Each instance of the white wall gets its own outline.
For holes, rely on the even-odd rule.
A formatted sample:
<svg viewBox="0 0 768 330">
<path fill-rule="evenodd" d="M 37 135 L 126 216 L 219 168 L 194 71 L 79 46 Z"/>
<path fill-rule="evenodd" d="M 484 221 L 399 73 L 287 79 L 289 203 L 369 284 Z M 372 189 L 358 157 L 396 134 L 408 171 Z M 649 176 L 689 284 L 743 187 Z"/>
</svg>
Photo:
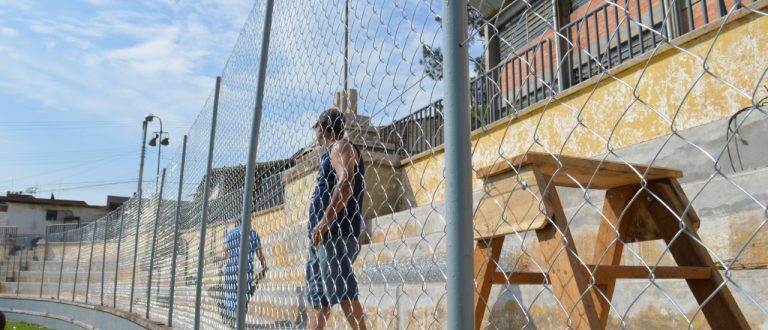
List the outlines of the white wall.
<svg viewBox="0 0 768 330">
<path fill-rule="evenodd" d="M 32 234 L 45 235 L 46 225 L 55 224 L 62 224 L 67 211 L 71 211 L 73 217 L 80 217 L 82 223 L 90 222 L 97 219 L 107 213 L 106 208 L 92 207 L 62 206 L 16 203 L 8 202 L 8 212 L 0 212 L 0 225 L 10 226 L 14 226 L 18 227 L 18 234 L 23 235 Z M 45 218 L 48 210 L 57 210 L 57 221 L 47 221 Z"/>
</svg>

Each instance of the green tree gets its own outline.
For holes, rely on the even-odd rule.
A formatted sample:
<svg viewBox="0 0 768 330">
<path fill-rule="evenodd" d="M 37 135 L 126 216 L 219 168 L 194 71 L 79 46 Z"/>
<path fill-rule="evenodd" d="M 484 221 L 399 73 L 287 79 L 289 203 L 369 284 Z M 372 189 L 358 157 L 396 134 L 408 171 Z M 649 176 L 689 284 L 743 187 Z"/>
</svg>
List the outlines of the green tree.
<svg viewBox="0 0 768 330">
<path fill-rule="evenodd" d="M 423 66 L 425 75 L 436 81 L 442 79 L 443 75 L 443 54 L 440 46 L 422 45 L 422 57 L 418 63 Z M 481 14 L 472 7 L 467 6 L 469 43 L 470 44 L 483 39 L 483 26 L 485 22 Z M 481 76 L 485 71 L 483 58 L 482 54 L 474 57 L 470 56 L 470 60 L 473 64 L 474 72 L 476 76 Z M 438 16 L 434 18 L 438 23 L 442 24 L 442 18 Z"/>
</svg>

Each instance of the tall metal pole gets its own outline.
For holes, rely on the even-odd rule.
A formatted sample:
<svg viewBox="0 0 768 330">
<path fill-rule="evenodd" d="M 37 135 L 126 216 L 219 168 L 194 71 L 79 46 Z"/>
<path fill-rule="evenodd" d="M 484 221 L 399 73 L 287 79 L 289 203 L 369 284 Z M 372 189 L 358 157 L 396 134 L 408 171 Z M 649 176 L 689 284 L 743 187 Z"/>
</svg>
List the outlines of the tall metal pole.
<svg viewBox="0 0 768 330">
<path fill-rule="evenodd" d="M 147 293 L 147 302 L 145 316 L 148 320 L 149 319 L 151 296 L 152 281 L 155 253 L 158 225 L 160 218 L 162 203 L 162 198 L 165 179 L 166 169 L 164 168 L 161 175 L 160 184 L 156 209 L 156 214 L 152 238 L 151 253 L 150 260 L 150 264 L 148 276 Z"/>
<path fill-rule="evenodd" d="M 344 97 L 348 99 L 344 101 L 349 103 L 348 89 L 348 84 L 349 62 L 348 52 L 349 40 L 349 1 L 345 0 L 344 21 L 344 73 L 343 71 L 344 79 Z"/>
<path fill-rule="evenodd" d="M 570 19 L 570 8 L 571 2 L 563 0 L 551 0 L 553 15 L 553 24 L 556 40 L 555 44 L 556 50 L 558 82 L 553 88 L 557 88 L 557 91 L 562 91 L 569 87 L 570 87 L 570 65 L 566 58 L 570 52 L 568 40 L 566 39 L 567 31 L 562 31 L 562 27 L 569 23 Z M 550 70 L 554 70 L 554 68 L 550 68 Z"/>
<path fill-rule="evenodd" d="M 471 329 L 475 326 L 473 309 L 466 307 L 466 300 L 474 295 L 473 267 L 466 267 L 467 260 L 473 260 L 472 247 L 473 240 L 472 227 L 472 170 L 471 165 L 468 66 L 468 51 L 469 47 L 467 35 L 467 0 L 443 0 L 443 33 L 445 101 L 445 134 L 446 180 L 447 266 L 448 330 Z"/>
<path fill-rule="evenodd" d="M 80 234 L 78 246 L 78 251 L 76 261 L 76 265 L 74 277 L 72 296 L 72 300 L 74 303 L 76 293 L 77 283 L 79 271 L 80 258 L 83 239 L 84 226 L 83 228 L 79 228 Z"/>
<path fill-rule="evenodd" d="M 268 59 L 268 55 L 274 0 L 267 0 L 263 26 L 262 45 L 260 51 L 260 63 L 254 112 L 251 130 L 249 149 L 246 168 L 245 185 L 241 218 L 240 249 L 238 267 L 238 290 L 236 323 L 238 330 L 245 330 L 245 323 L 247 296 L 248 264 L 248 251 L 250 244 L 250 239 L 252 203 L 254 184 L 255 160 L 257 153 L 260 125 L 263 108 L 264 89 Z"/>
<path fill-rule="evenodd" d="M 163 126 L 162 119 L 159 117 L 154 116 L 156 117 L 153 118 L 157 118 L 159 122 L 160 130 L 157 139 L 158 154 L 157 159 L 156 175 L 155 186 L 156 187 L 155 192 L 157 192 L 158 182 L 160 179 L 160 171 L 161 153 L 161 149 L 163 144 L 162 142 L 163 138 L 162 136 L 164 132 L 163 130 Z"/>
<path fill-rule="evenodd" d="M 146 117 L 142 124 L 142 132 L 143 130 L 142 138 L 139 175 L 137 189 L 137 200 L 138 204 L 137 208 L 136 227 L 134 243 L 134 249 L 132 270 L 130 291 L 129 304 L 129 312 L 132 312 L 134 291 L 136 267 L 138 248 L 138 244 L 142 203 L 142 188 L 143 178 L 144 160 L 146 144 L 147 123 L 149 122 Z"/>
<path fill-rule="evenodd" d="M 184 172 L 186 157 L 187 135 L 184 135 L 182 145 L 182 154 L 179 178 L 179 184 L 177 198 L 176 213 L 174 225 L 173 247 L 171 263 L 170 285 L 169 300 L 168 323 L 168 327 L 172 326 L 172 321 L 174 301 L 176 268 L 178 235 L 179 228 L 179 221 L 181 216 L 180 209 L 182 200 L 184 176 Z"/>
<path fill-rule="evenodd" d="M 211 128 L 209 143 L 208 155 L 204 187 L 202 198 L 202 217 L 200 225 L 200 235 L 198 257 L 198 262 L 196 286 L 195 305 L 194 330 L 200 329 L 200 312 L 202 293 L 202 283 L 204 259 L 206 231 L 208 216 L 208 200 L 210 179 L 214 150 L 217 119 L 221 81 L 221 77 L 217 77 L 216 82 L 212 115 Z"/>
<path fill-rule="evenodd" d="M 21 272 L 22 265 L 24 265 L 24 259 L 26 259 L 28 254 L 28 251 L 24 250 L 22 250 L 20 255 L 18 259 L 19 259 L 19 267 L 17 271 L 15 279 L 17 283 L 16 290 L 16 295 L 18 298 L 20 294 Z M 28 259 L 27 262 L 28 264 Z"/>
<path fill-rule="evenodd" d="M 45 245 L 43 255 L 42 273 L 41 276 L 40 290 L 39 297 L 42 298 L 43 288 L 45 281 L 45 273 L 46 263 L 48 252 L 48 245 L 50 237 L 48 233 L 46 231 L 45 241 Z"/>
<path fill-rule="evenodd" d="M 88 302 L 90 285 L 91 273 L 91 268 L 93 260 L 93 253 L 95 240 L 96 236 L 96 232 L 98 231 L 98 221 L 94 221 L 96 222 L 93 222 L 94 226 L 91 243 L 91 246 L 89 260 L 87 280 L 86 286 L 85 301 L 86 305 Z"/>
<path fill-rule="evenodd" d="M 67 230 L 62 233 L 63 238 L 62 249 L 61 254 L 62 254 L 61 258 L 60 269 L 59 280 L 57 290 L 57 294 L 56 299 L 60 301 L 61 285 L 63 272 L 64 264 L 64 256 L 66 251 L 67 235 Z"/>
<path fill-rule="evenodd" d="M 100 301 L 100 305 L 104 305 L 104 296 L 105 274 L 106 248 L 107 240 L 107 236 L 109 225 L 108 218 L 106 223 L 103 231 L 104 231 L 102 246 L 103 246 L 102 258 L 101 275 Z"/>
<path fill-rule="evenodd" d="M 127 208 L 126 203 L 124 203 L 120 213 L 118 228 L 118 234 L 117 236 L 118 240 L 116 249 L 115 264 L 114 280 L 113 293 L 113 308 L 116 308 L 117 289 L 119 274 L 120 254 L 121 240 L 122 242 L 123 224 Z"/>
</svg>

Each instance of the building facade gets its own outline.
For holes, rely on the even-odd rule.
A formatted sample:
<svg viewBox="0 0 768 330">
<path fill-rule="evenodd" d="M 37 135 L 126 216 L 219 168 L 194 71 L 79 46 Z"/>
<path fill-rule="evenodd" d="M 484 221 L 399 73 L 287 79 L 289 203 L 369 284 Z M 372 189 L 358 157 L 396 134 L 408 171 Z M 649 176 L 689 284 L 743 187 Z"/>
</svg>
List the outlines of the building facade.
<svg viewBox="0 0 768 330">
<path fill-rule="evenodd" d="M 11 227 L 16 227 L 16 233 L 20 236 L 36 236 L 43 237 L 46 233 L 48 226 L 52 225 L 77 224 L 85 224 L 100 218 L 108 212 L 108 207 L 89 205 L 83 201 L 57 199 L 53 198 L 37 198 L 33 196 L 18 193 L 8 192 L 6 196 L 0 196 L 0 226 Z"/>
</svg>

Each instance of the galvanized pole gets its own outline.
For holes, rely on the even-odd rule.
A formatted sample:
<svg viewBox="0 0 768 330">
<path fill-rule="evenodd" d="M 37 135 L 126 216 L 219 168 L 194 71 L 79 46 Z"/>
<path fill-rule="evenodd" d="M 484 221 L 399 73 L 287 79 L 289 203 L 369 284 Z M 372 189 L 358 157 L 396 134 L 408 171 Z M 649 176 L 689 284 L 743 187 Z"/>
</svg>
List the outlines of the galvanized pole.
<svg viewBox="0 0 768 330">
<path fill-rule="evenodd" d="M 101 272 L 101 278 L 100 301 L 100 305 L 104 305 L 104 295 L 105 273 L 105 268 L 106 252 L 107 236 L 109 225 L 109 218 L 106 223 L 104 228 L 103 243 L 102 263 Z"/>
<path fill-rule="evenodd" d="M 64 264 L 64 256 L 66 251 L 67 235 L 67 231 L 64 231 L 63 236 L 64 237 L 62 245 L 60 269 L 59 280 L 57 290 L 57 300 L 60 300 L 61 286 L 63 272 Z"/>
<path fill-rule="evenodd" d="M 210 176 L 212 169 L 212 164 L 214 152 L 216 125 L 217 127 L 217 116 L 221 83 L 221 77 L 217 77 L 216 82 L 212 115 L 211 130 L 209 140 L 209 145 L 207 163 L 202 199 L 202 217 L 200 225 L 200 235 L 198 257 L 195 303 L 194 330 L 200 329 L 200 312 L 202 293 L 202 281 L 204 261 L 206 231 L 208 216 L 208 199 L 210 180 Z"/>
<path fill-rule="evenodd" d="M 92 237 L 90 255 L 89 259 L 88 272 L 86 287 L 85 297 L 85 301 L 86 305 L 88 303 L 90 284 L 91 274 L 91 270 L 93 255 L 94 246 L 96 235 L 97 230 L 98 232 L 98 221 L 94 221 L 96 222 L 93 222 L 94 226 Z"/>
<path fill-rule="evenodd" d="M 43 288 L 45 281 L 45 272 L 48 248 L 48 243 L 50 238 L 48 233 L 46 231 L 45 241 L 45 245 L 43 255 L 42 273 L 41 277 L 40 290 L 39 297 L 42 298 Z"/>
<path fill-rule="evenodd" d="M 24 260 L 28 254 L 28 252 L 23 250 L 21 251 L 22 253 L 20 257 L 19 255 L 19 266 L 18 270 L 16 274 L 16 278 L 15 279 L 17 283 L 16 292 L 16 296 L 18 297 L 20 293 L 20 287 L 21 279 L 20 281 L 21 274 L 21 270 L 23 263 L 24 265 Z"/>
<path fill-rule="evenodd" d="M 119 273 L 120 255 L 120 250 L 122 237 L 123 227 L 123 219 L 124 221 L 127 205 L 128 205 L 124 203 L 122 208 L 120 214 L 118 229 L 118 236 L 117 234 L 118 240 L 116 250 L 115 265 L 113 295 L 113 308 L 116 308 L 117 289 Z"/>
<path fill-rule="evenodd" d="M 348 52 L 349 44 L 349 0 L 345 0 L 344 19 L 344 65 L 343 72 L 344 78 L 343 85 L 344 91 L 344 96 L 346 99 L 343 104 L 347 104 L 347 108 L 350 105 L 346 102 L 349 102 L 348 90 L 349 62 Z"/>
<path fill-rule="evenodd" d="M 162 173 L 160 180 L 160 185 L 157 204 L 156 209 L 156 216 L 154 226 L 152 242 L 151 249 L 150 264 L 148 277 L 147 294 L 147 303 L 145 317 L 149 319 L 151 297 L 151 293 L 153 270 L 155 254 L 156 242 L 157 235 L 158 225 L 160 218 L 162 203 L 162 198 L 165 179 L 166 170 L 167 169 L 163 168 Z"/>
<path fill-rule="evenodd" d="M 21 254 L 18 259 L 19 259 L 19 269 L 16 273 L 16 295 L 18 298 L 19 294 L 19 290 L 21 289 L 21 270 L 22 260 L 26 254 L 24 251 L 21 251 Z M 10 266 L 13 267 L 13 265 Z"/>
<path fill-rule="evenodd" d="M 553 86 L 558 92 L 570 87 L 570 65 L 567 59 L 569 52 L 569 46 L 566 34 L 562 29 L 570 20 L 570 1 L 562 0 L 551 0 L 551 3 L 553 15 L 553 26 L 555 33 L 555 48 L 558 68 L 557 71 L 558 82 L 556 86 Z"/>
<path fill-rule="evenodd" d="M 75 300 L 76 291 L 78 275 L 79 271 L 79 264 L 80 264 L 79 260 L 81 253 L 82 244 L 83 238 L 83 228 L 78 228 L 79 232 L 80 230 L 80 235 L 78 247 L 78 251 L 76 261 L 76 267 L 74 277 L 73 287 L 72 298 L 73 303 Z"/>
<path fill-rule="evenodd" d="M 446 190 L 447 270 L 448 328 L 453 330 L 474 329 L 474 314 L 472 308 L 467 308 L 466 300 L 474 295 L 473 267 L 466 267 L 467 260 L 473 260 L 472 247 L 473 240 L 472 227 L 472 170 L 471 165 L 468 66 L 468 51 L 469 47 L 467 33 L 467 0 L 443 0 L 443 15 L 444 87 L 445 122 Z"/>
<path fill-rule="evenodd" d="M 137 202 L 138 200 L 136 227 L 134 243 L 134 250 L 132 270 L 129 303 L 129 312 L 132 312 L 133 301 L 135 280 L 138 246 L 142 201 L 142 191 L 143 175 L 147 128 L 148 121 L 147 121 L 146 116 L 142 126 L 143 132 L 140 159 L 140 166 L 137 190 Z"/>
<path fill-rule="evenodd" d="M 180 215 L 180 208 L 182 200 L 184 176 L 184 170 L 186 158 L 187 135 L 184 134 L 182 146 L 182 155 L 180 169 L 176 211 L 174 226 L 173 247 L 171 264 L 170 285 L 169 300 L 168 323 L 168 327 L 172 326 L 173 307 L 174 303 L 175 283 L 178 235 Z"/>
<path fill-rule="evenodd" d="M 245 322 L 247 297 L 248 269 L 248 253 L 250 242 L 251 219 L 253 191 L 254 187 L 255 163 L 257 152 L 261 118 L 263 109 L 264 88 L 265 84 L 268 55 L 274 0 L 267 0 L 263 28 L 262 43 L 260 51 L 260 62 L 256 93 L 256 97 L 251 129 L 250 141 L 246 169 L 242 211 L 240 231 L 240 249 L 238 267 L 238 289 L 236 326 L 238 330 L 245 330 Z"/>
</svg>

